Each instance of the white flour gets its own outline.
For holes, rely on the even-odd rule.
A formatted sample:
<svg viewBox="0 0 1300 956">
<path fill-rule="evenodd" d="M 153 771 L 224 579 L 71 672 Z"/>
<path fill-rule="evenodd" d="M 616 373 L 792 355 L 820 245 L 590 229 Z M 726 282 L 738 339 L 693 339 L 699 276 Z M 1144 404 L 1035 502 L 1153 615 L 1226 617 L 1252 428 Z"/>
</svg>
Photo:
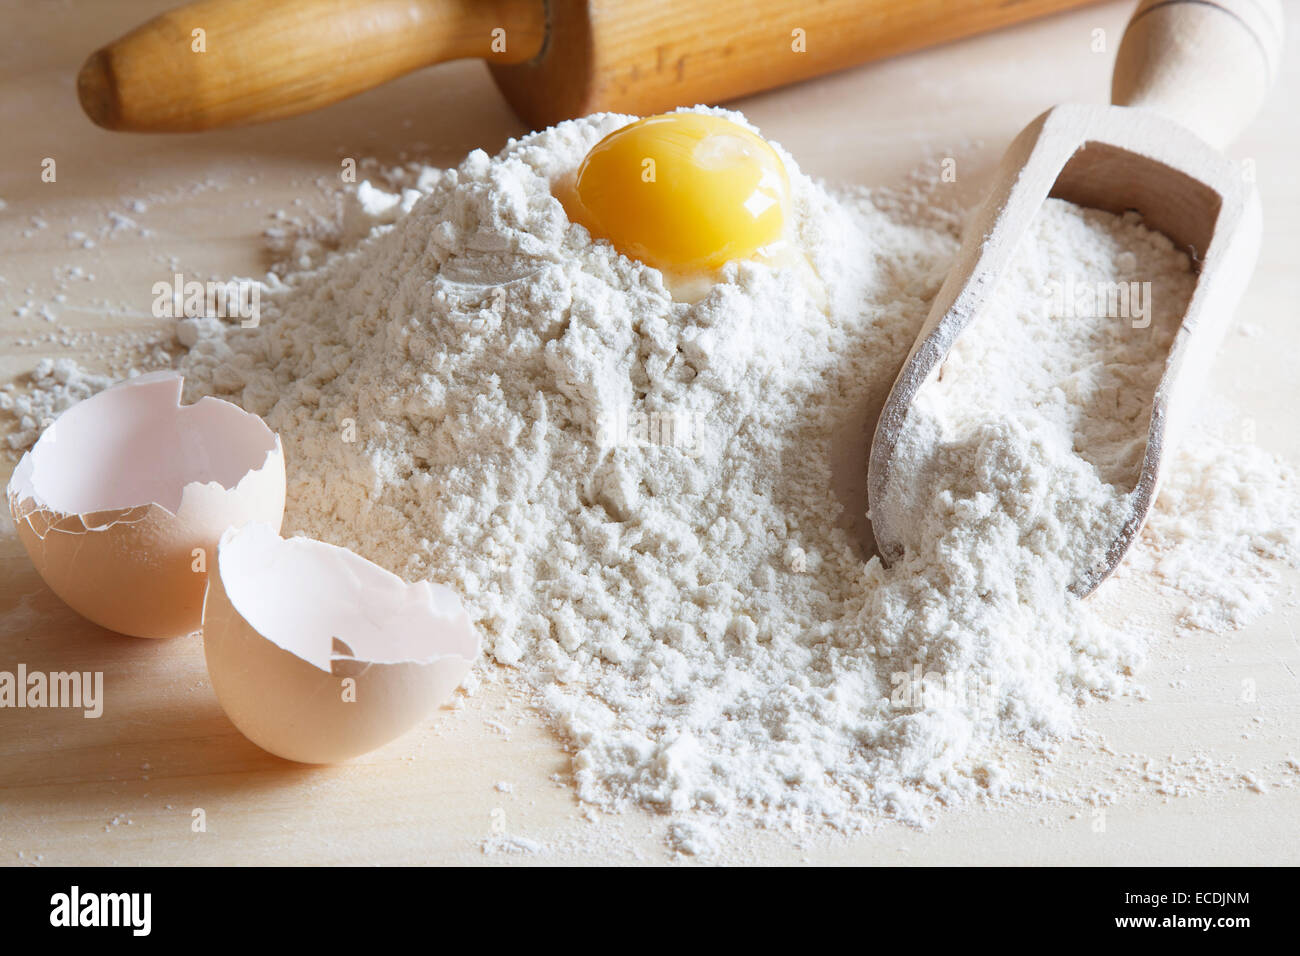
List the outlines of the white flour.
<svg viewBox="0 0 1300 956">
<path fill-rule="evenodd" d="M 754 265 L 731 265 L 712 294 L 692 305 L 671 301 L 657 272 L 620 257 L 568 221 L 548 184 L 573 171 L 591 144 L 629 119 L 604 114 L 514 141 L 494 160 L 476 151 L 456 170 L 422 170 L 400 201 L 369 191 L 345 227 L 354 236 L 381 225 L 324 262 L 318 248 L 294 249 L 302 270 L 264 293 L 261 327 L 251 331 L 210 319 L 183 322 L 189 397 L 214 391 L 265 417 L 283 438 L 290 484 L 285 528 L 349 547 L 401 574 L 444 581 L 466 597 L 491 657 L 482 677 L 513 676 L 534 690 L 573 753 L 573 780 L 583 801 L 607 809 L 633 805 L 771 824 L 829 823 L 850 830 L 888 813 L 918 823 L 932 806 L 985 792 L 1002 773 L 983 754 L 1005 736 L 1040 744 L 1071 729 L 1080 698 L 1121 692 L 1142 651 L 1138 638 L 1106 627 L 1062 589 L 1070 569 L 1112 519 L 1136 451 L 1124 437 L 1141 416 L 1153 366 L 1191 279 L 1177 254 L 1135 226 L 1052 203 L 1033 229 L 1020 272 L 1008 278 L 1006 323 L 1044 298 L 1039 282 L 1058 271 L 1107 280 L 1125 268 L 1158 283 L 1158 315 L 1134 354 L 1118 320 L 1103 320 L 1093 342 L 1019 341 L 1013 329 L 962 351 L 946 388 L 991 402 L 950 422 L 945 465 L 911 490 L 919 518 L 902 566 L 887 571 L 863 551 L 862 490 L 868 430 L 956 249 L 957 217 L 902 195 L 829 192 L 803 176 L 789 157 L 798 239 L 825 287 L 824 297 L 800 278 Z M 1296 479 L 1270 455 L 1205 444 L 1174 463 L 1168 489 L 1131 567 L 1195 599 L 1189 625 L 1237 626 L 1267 605 L 1265 559 L 1297 557 Z M 671 832 L 683 852 L 706 852 L 714 838 L 684 815 Z M 990 366 L 1010 351 L 1040 373 L 1013 384 Z M 1244 569 L 1235 577 L 1213 569 L 1226 553 Z M 1023 405 L 1029 395 L 1051 398 L 1031 414 Z M 945 415 L 937 397 L 922 414 Z"/>
</svg>

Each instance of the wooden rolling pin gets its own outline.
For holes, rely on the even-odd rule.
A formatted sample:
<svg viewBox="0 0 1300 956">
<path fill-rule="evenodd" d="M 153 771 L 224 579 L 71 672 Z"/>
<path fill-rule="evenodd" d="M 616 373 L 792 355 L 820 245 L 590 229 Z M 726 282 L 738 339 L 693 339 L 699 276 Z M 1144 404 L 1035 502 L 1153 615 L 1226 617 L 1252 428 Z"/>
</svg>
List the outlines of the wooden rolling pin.
<svg viewBox="0 0 1300 956">
<path fill-rule="evenodd" d="M 792 0 L 336 0 L 200 0 L 160 15 L 90 56 L 77 78 L 81 104 L 94 123 L 110 129 L 150 132 L 191 131 L 277 119 L 319 108 L 432 64 L 467 57 L 487 59 L 497 83 L 519 116 L 537 128 L 602 109 L 646 115 L 679 105 L 714 103 L 897 53 L 947 41 L 1090 2 L 1086 0 L 822 0 L 813 4 Z"/>
</svg>

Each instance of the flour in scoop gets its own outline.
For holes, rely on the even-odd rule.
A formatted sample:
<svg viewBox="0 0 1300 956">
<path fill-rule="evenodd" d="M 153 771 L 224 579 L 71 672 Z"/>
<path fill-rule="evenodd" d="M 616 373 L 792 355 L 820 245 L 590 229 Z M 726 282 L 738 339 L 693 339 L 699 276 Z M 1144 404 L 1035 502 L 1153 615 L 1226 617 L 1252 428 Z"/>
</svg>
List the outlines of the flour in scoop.
<svg viewBox="0 0 1300 956">
<path fill-rule="evenodd" d="M 674 301 L 658 272 L 621 256 L 568 220 L 551 187 L 574 171 L 591 145 L 631 118 L 597 114 L 510 142 L 495 158 L 475 150 L 457 169 L 411 171 L 401 201 L 374 193 L 349 215 L 339 251 L 308 256 L 263 292 L 261 326 L 185 319 L 182 366 L 193 394 L 216 393 L 264 416 L 283 440 L 290 481 L 285 528 L 349 547 L 398 573 L 446 583 L 462 594 L 485 639 L 480 679 L 514 681 L 531 691 L 572 756 L 572 779 L 581 800 L 604 811 L 636 806 L 673 814 L 672 843 L 684 852 L 707 852 L 712 823 L 862 828 L 886 817 L 924 823 L 936 807 L 1006 788 L 991 752 L 1009 739 L 1044 748 L 1075 727 L 1081 699 L 1124 692 L 1144 650 L 1136 634 L 1108 626 L 1061 586 L 1069 565 L 1107 528 L 1132 478 L 1133 429 L 1191 275 L 1181 255 L 1135 223 L 1050 202 L 1028 235 L 1003 292 L 1002 332 L 962 347 L 944 387 L 977 399 L 958 421 L 936 395 L 929 409 L 950 460 L 911 489 L 917 516 L 905 561 L 887 570 L 870 554 L 864 495 L 868 432 L 956 251 L 959 217 L 913 192 L 831 191 L 802 174 L 789 155 L 794 239 L 813 273 L 733 262 L 699 302 Z M 1162 501 L 1131 561 L 1146 588 L 1179 588 L 1215 613 L 1187 624 L 1237 625 L 1267 606 L 1271 562 L 1297 559 L 1296 477 L 1262 450 L 1244 456 L 1207 440 L 1169 463 L 1172 513 Z M 1051 281 L 1115 280 L 1128 274 L 1154 283 L 1151 328 L 1137 331 L 1127 319 L 1082 319 L 1061 342 L 1041 306 Z M 1212 572 L 1218 551 L 1244 556 L 1237 581 Z"/>
<path fill-rule="evenodd" d="M 1156 389 L 1196 281 L 1189 259 L 1163 235 L 1146 229 L 1134 213 L 1121 217 L 1048 198 L 1005 274 L 1000 276 L 984 310 L 961 333 L 933 379 L 916 396 L 901 434 L 888 492 L 877 507 L 897 515 L 909 549 L 922 549 L 991 516 L 1013 520 L 1009 533 L 1030 539 L 1036 562 L 1059 562 L 1069 584 L 1106 565 L 1107 549 L 1131 512 L 1131 494 L 1139 479 Z M 960 508 L 973 505 L 957 491 L 965 483 L 976 513 L 964 519 Z M 931 490 L 954 493 L 937 502 Z"/>
</svg>

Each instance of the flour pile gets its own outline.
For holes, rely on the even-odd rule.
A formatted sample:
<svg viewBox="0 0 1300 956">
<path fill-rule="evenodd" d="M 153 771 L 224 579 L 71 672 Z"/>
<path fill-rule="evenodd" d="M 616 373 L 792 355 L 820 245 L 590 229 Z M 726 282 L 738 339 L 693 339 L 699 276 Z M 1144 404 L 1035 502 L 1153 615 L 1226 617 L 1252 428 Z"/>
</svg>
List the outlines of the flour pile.
<svg viewBox="0 0 1300 956">
<path fill-rule="evenodd" d="M 213 392 L 265 417 L 283 439 L 290 481 L 285 529 L 349 547 L 400 574 L 443 582 L 463 594 L 491 656 L 483 677 L 511 676 L 534 690 L 570 748 L 580 798 L 603 809 L 635 805 L 775 824 L 814 822 L 854 829 L 885 813 L 920 822 L 933 805 L 975 795 L 991 785 L 985 749 L 1007 735 L 1038 744 L 1071 728 L 1079 698 L 1120 692 L 1142 653 L 1137 639 L 1105 627 L 1061 588 L 1067 565 L 1115 517 L 1134 459 L 1124 437 L 1153 382 L 1151 356 L 1164 345 L 1191 283 L 1185 259 L 1136 224 L 1051 203 L 1028 237 L 1024 269 L 1008 279 L 1009 323 L 1042 297 L 1048 272 L 1111 279 L 1119 256 L 1142 278 L 1158 277 L 1160 309 L 1136 357 L 1116 320 L 1098 326 L 1090 358 L 1077 353 L 1001 397 L 1049 394 L 1056 410 L 1005 416 L 1006 402 L 976 409 L 943 447 L 961 481 L 918 483 L 916 535 L 901 566 L 887 571 L 864 547 L 862 484 L 868 430 L 955 251 L 958 217 L 901 195 L 829 192 L 803 175 L 788 155 L 796 239 L 821 286 L 787 270 L 732 263 L 712 292 L 695 304 L 673 301 L 658 272 L 621 257 L 568 220 L 552 192 L 596 141 L 631 118 L 599 114 L 514 141 L 493 159 L 476 150 L 456 170 L 423 170 L 405 197 L 366 195 L 375 230 L 265 292 L 259 329 L 208 320 L 183 321 L 188 398 Z M 1158 549 L 1183 555 L 1169 565 L 1147 553 L 1151 574 L 1220 604 L 1235 624 L 1262 604 L 1195 572 L 1197 541 L 1296 557 L 1296 482 L 1283 465 L 1260 453 L 1251 463 L 1271 489 L 1268 497 L 1227 503 L 1234 526 L 1201 535 L 1201 503 L 1223 506 L 1237 477 L 1213 466 L 1173 480 L 1178 517 L 1154 519 Z M 995 356 L 971 351 L 949 386 L 980 394 Z M 1079 242 L 1101 257 L 1081 262 Z M 1075 441 L 1098 457 L 1074 455 Z"/>
</svg>

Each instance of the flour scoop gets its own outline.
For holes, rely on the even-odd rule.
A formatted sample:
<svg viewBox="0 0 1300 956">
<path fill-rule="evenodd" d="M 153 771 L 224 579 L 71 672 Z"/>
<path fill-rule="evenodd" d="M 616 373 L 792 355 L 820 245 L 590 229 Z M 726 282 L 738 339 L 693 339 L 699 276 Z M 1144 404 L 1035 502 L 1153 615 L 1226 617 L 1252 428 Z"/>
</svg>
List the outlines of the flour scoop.
<svg viewBox="0 0 1300 956">
<path fill-rule="evenodd" d="M 1261 218 L 1258 194 L 1242 167 L 1217 151 L 1254 117 L 1276 73 L 1282 42 L 1282 16 L 1277 0 L 1142 0 L 1129 22 L 1114 63 L 1111 106 L 1061 105 L 1039 116 L 1015 139 L 997 169 L 989 196 L 969 223 L 959 254 L 894 384 L 878 420 L 868 465 L 868 492 L 873 530 L 882 560 L 887 564 L 902 556 L 903 517 L 880 507 L 892 482 L 912 480 L 896 466 L 895 455 L 908 411 L 920 389 L 936 377 L 959 336 L 985 307 L 1014 256 L 1018 242 L 1048 196 L 1115 213 L 1137 210 L 1147 226 L 1162 233 L 1189 254 L 1197 271 L 1195 286 L 1156 388 L 1140 476 L 1128 499 L 1132 509 L 1101 564 L 1082 571 L 1070 590 L 1085 597 L 1113 572 L 1144 525 L 1159 488 L 1163 456 L 1179 428 L 1181 415 L 1192 405 L 1251 273 L 1259 249 Z"/>
</svg>

